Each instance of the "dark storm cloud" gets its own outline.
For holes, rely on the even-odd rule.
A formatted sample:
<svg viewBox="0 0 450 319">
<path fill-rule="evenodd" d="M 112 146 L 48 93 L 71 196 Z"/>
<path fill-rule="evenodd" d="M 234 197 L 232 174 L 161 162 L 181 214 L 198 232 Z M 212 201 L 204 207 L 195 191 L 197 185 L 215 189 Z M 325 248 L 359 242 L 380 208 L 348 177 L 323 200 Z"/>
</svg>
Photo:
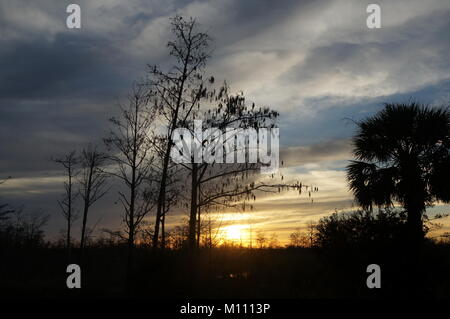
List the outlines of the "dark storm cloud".
<svg viewBox="0 0 450 319">
<path fill-rule="evenodd" d="M 122 90 L 125 83 L 129 81 L 124 81 L 119 70 L 111 66 L 125 61 L 119 59 L 104 39 L 85 36 L 77 36 L 65 34 L 55 36 L 55 40 L 49 41 L 38 37 L 32 41 L 9 43 L 7 48 L 0 51 L 0 97 L 2 104 L 9 99 L 23 100 L 28 99 L 52 99 L 58 97 L 72 98 L 81 96 L 94 98 L 106 94 L 110 96 Z"/>
<path fill-rule="evenodd" d="M 71 149 L 79 148 L 90 141 L 97 141 L 107 129 L 109 117 L 115 113 L 115 104 L 118 98 L 125 93 L 133 80 L 133 73 L 127 74 L 114 65 L 124 64 L 124 58 L 117 53 L 105 39 L 65 34 L 59 34 L 52 41 L 42 38 L 11 41 L 8 46 L 0 51 L 0 144 L 3 150 L 0 162 L 0 172 L 18 177 L 27 174 L 35 175 L 56 167 L 49 160 L 51 156 L 57 156 Z"/>
</svg>

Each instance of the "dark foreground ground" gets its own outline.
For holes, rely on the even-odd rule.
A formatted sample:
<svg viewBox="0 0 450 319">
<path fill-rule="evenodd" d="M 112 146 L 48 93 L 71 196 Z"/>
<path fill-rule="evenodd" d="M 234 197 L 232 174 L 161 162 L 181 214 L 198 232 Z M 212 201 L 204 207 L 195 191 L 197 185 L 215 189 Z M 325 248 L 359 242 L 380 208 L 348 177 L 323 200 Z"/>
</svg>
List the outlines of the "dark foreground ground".
<svg viewBox="0 0 450 319">
<path fill-rule="evenodd" d="M 423 248 L 414 266 L 401 249 L 393 247 L 382 247 L 370 252 L 356 248 L 330 251 L 311 248 L 265 249 L 226 248 L 204 249 L 192 258 L 182 251 L 157 252 L 142 248 L 136 250 L 133 286 L 126 290 L 126 249 L 120 247 L 90 248 L 87 252 L 82 271 L 82 289 L 67 289 L 66 284 L 66 275 L 67 258 L 65 250 L 53 248 L 27 249 L 8 249 L 0 252 L 0 294 L 5 297 L 45 297 L 118 297 L 133 296 L 156 298 L 342 298 L 408 297 L 412 295 L 431 298 L 450 298 L 450 245 L 427 243 Z M 373 263 L 380 264 L 382 289 L 368 289 L 366 285 L 367 275 L 366 266 Z M 72 255 L 78 255 L 76 249 Z"/>
</svg>

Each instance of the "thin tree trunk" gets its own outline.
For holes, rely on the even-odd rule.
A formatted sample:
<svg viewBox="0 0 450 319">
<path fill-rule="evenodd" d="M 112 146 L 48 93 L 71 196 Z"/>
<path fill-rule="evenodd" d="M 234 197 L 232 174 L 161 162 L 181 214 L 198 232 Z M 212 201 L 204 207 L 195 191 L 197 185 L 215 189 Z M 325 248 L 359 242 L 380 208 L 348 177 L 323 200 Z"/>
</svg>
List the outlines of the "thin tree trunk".
<svg viewBox="0 0 450 319">
<path fill-rule="evenodd" d="M 165 205 L 163 205 L 163 209 L 164 213 L 161 220 L 161 247 L 163 251 L 165 248 L 166 243 L 165 230 L 165 215 L 166 217 Z"/>
<path fill-rule="evenodd" d="M 138 119 L 138 104 L 136 100 L 135 113 L 134 133 L 133 150 L 133 155 L 131 169 L 132 169 L 132 173 L 130 189 L 130 195 L 129 218 L 129 226 L 128 249 L 127 272 L 127 286 L 129 290 L 130 285 L 133 281 L 132 274 L 133 270 L 133 266 L 135 231 L 135 225 L 134 216 L 136 193 L 136 166 L 137 150 L 136 146 Z"/>
<path fill-rule="evenodd" d="M 163 204 L 165 201 L 165 192 L 168 166 L 169 162 L 170 148 L 168 145 L 164 159 L 160 190 L 158 197 L 157 209 L 156 216 L 155 227 L 152 246 L 154 247 L 152 248 L 158 248 L 159 230 L 163 211 Z M 170 144 L 170 140 L 169 143 L 167 144 Z"/>
<path fill-rule="evenodd" d="M 67 256 L 69 264 L 71 261 L 71 234 L 70 236 L 71 230 L 71 224 L 70 219 L 71 217 L 69 212 L 69 217 L 67 229 L 67 237 L 66 241 L 67 251 L 68 256 Z"/>
<path fill-rule="evenodd" d="M 198 195 L 197 200 L 197 221 L 197 241 L 196 245 L 197 249 L 200 247 L 201 227 L 201 208 L 198 204 L 199 202 L 200 204 L 200 187 L 199 183 L 195 183 L 198 184 L 198 188 L 197 195 Z"/>
<path fill-rule="evenodd" d="M 196 227 L 197 205 L 197 171 L 198 167 L 196 163 L 193 163 L 191 172 L 192 176 L 191 183 L 191 202 L 189 224 L 188 245 L 190 250 L 194 250 L 196 243 Z"/>
<path fill-rule="evenodd" d="M 135 176 L 135 170 L 133 167 L 133 172 L 132 183 L 130 191 L 130 201 L 129 222 L 129 226 L 128 247 L 127 270 L 127 288 L 129 289 L 132 282 L 133 261 L 134 241 L 134 216 L 135 188 L 134 184 Z"/>
<path fill-rule="evenodd" d="M 197 210 L 197 229 L 196 244 L 197 250 L 200 246 L 200 244 L 201 228 L 200 210 L 200 207 L 198 207 Z"/>
<path fill-rule="evenodd" d="M 68 198 L 68 221 L 67 240 L 67 241 L 68 262 L 71 263 L 71 225 L 72 213 L 71 215 L 72 209 L 72 172 L 70 167 L 69 170 L 69 183 L 68 187 L 69 191 Z"/>
<path fill-rule="evenodd" d="M 80 250 L 80 262 L 82 262 L 84 258 L 85 237 L 86 225 L 88 208 L 86 202 L 85 205 L 83 213 L 82 229 L 81 233 Z"/>
<path fill-rule="evenodd" d="M 87 222 L 87 218 L 89 207 L 91 189 L 92 179 L 93 167 L 90 167 L 88 183 L 85 195 L 84 202 L 85 200 L 83 214 L 82 228 L 80 246 L 80 251 L 81 261 L 83 261 L 84 256 L 85 240 L 86 226 Z"/>
</svg>

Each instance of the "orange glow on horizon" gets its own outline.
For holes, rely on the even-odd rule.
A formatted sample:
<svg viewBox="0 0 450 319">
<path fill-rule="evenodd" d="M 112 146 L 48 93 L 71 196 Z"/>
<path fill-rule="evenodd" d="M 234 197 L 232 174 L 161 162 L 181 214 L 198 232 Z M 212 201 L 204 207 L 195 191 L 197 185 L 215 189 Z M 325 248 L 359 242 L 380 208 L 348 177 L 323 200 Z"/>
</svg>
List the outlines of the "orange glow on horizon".
<svg viewBox="0 0 450 319">
<path fill-rule="evenodd" d="M 244 224 L 232 224 L 234 225 L 225 226 L 221 231 L 221 237 L 223 241 L 234 242 L 240 242 L 245 243 L 248 241 L 249 233 L 249 229 L 248 231 L 249 226 Z"/>
</svg>

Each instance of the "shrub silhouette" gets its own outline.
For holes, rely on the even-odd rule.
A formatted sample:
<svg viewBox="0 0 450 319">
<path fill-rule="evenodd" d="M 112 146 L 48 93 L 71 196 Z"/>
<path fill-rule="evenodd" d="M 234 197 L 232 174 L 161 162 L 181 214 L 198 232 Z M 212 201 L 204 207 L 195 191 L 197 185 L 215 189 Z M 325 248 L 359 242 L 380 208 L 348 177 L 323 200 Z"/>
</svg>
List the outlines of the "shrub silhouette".
<svg viewBox="0 0 450 319">
<path fill-rule="evenodd" d="M 50 217 L 41 213 L 43 212 L 28 213 L 24 213 L 22 208 L 16 209 L 17 210 L 10 209 L 5 205 L 0 205 L 0 248 L 32 248 L 45 246 L 43 228 Z"/>
<path fill-rule="evenodd" d="M 341 248 L 360 247 L 381 246 L 396 243 L 400 243 L 404 240 L 407 229 L 407 217 L 405 212 L 401 212 L 389 210 L 380 210 L 376 213 L 359 210 L 359 211 L 343 213 L 335 213 L 320 220 L 317 226 L 316 242 L 319 247 L 326 248 Z M 427 232 L 426 227 L 423 232 Z"/>
</svg>

